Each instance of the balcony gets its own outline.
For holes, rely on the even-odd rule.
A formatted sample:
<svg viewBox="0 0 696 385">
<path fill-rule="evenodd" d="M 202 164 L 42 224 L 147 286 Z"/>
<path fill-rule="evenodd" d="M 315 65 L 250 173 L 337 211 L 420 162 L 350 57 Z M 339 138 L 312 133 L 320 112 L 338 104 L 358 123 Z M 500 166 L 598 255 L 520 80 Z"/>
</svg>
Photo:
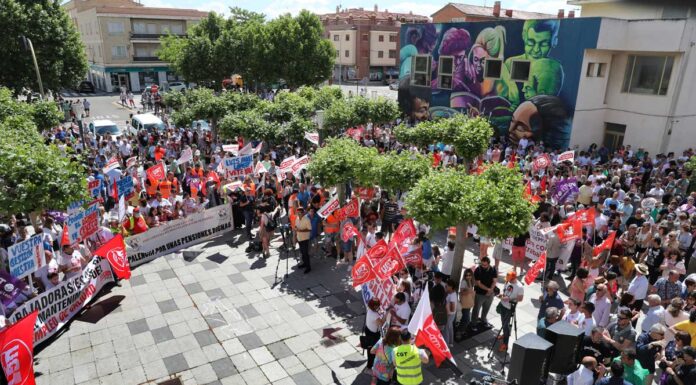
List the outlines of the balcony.
<svg viewBox="0 0 696 385">
<path fill-rule="evenodd" d="M 134 56 L 133 59 L 134 62 L 161 62 L 163 61 L 159 58 L 155 56 Z"/>
<path fill-rule="evenodd" d="M 161 37 L 167 36 L 167 34 L 165 33 L 156 33 L 152 34 L 146 33 L 131 33 L 130 36 L 131 40 L 157 40 Z M 180 37 L 184 37 L 188 36 L 184 33 L 180 34 L 169 33 L 172 35 Z"/>
</svg>

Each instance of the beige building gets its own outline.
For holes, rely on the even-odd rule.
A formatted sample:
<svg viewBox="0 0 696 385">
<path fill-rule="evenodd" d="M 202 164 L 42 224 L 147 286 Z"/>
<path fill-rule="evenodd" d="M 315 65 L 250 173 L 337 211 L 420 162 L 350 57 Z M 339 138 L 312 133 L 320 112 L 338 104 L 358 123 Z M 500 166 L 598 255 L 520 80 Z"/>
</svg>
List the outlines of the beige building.
<svg viewBox="0 0 696 385">
<path fill-rule="evenodd" d="M 155 84 L 162 86 L 173 81 L 182 80 L 170 70 L 168 64 L 163 62 L 157 57 L 156 52 L 159 48 L 159 38 L 167 34 L 184 36 L 189 27 L 206 17 L 207 13 L 191 9 L 157 8 L 147 7 L 130 0 L 70 0 L 64 7 L 80 32 L 90 66 L 88 79 L 94 83 L 96 88 L 110 92 L 123 88 L 136 92 L 148 85 Z"/>
</svg>

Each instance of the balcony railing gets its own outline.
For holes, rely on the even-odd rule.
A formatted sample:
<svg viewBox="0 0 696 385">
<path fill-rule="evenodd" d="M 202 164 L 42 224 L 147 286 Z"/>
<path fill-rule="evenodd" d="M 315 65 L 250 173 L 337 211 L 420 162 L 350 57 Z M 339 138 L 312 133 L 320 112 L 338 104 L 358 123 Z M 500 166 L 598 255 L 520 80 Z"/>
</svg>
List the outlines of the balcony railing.
<svg viewBox="0 0 696 385">
<path fill-rule="evenodd" d="M 159 38 L 168 35 L 165 33 L 157 33 L 153 34 L 145 33 L 131 33 L 131 36 L 130 34 L 132 40 L 158 40 Z M 184 33 L 180 34 L 171 33 L 169 34 L 181 37 L 185 37 L 188 36 Z"/>
<path fill-rule="evenodd" d="M 133 59 L 133 61 L 142 62 L 160 62 L 163 61 L 159 58 L 155 56 L 152 57 L 148 56 L 134 56 Z"/>
</svg>

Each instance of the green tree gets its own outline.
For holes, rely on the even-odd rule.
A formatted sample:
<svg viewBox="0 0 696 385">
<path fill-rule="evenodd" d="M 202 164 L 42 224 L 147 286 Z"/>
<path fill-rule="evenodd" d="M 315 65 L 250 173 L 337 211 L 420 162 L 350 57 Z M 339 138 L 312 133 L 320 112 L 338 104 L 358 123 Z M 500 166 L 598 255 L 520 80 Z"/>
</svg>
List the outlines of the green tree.
<svg viewBox="0 0 696 385">
<path fill-rule="evenodd" d="M 328 86 L 323 87 L 319 88 L 314 99 L 313 105 L 315 110 L 325 110 L 331 106 L 335 101 L 343 99 L 343 93 L 340 87 Z"/>
<path fill-rule="evenodd" d="M 685 168 L 691 172 L 689 179 L 690 182 L 688 191 L 691 192 L 696 191 L 696 156 L 691 156 L 685 165 Z"/>
<path fill-rule="evenodd" d="M 389 123 L 397 119 L 400 115 L 398 104 L 393 100 L 387 99 L 379 96 L 378 98 L 370 100 L 369 116 L 371 121 L 375 124 L 382 124 Z"/>
<path fill-rule="evenodd" d="M 413 186 L 414 182 L 419 180 L 429 174 L 431 170 L 431 163 L 429 159 L 419 154 L 413 153 L 406 151 L 402 151 L 401 153 L 391 152 L 382 156 L 378 157 L 376 175 L 377 184 L 382 188 L 394 194 L 398 191 L 406 192 Z"/>
<path fill-rule="evenodd" d="M 235 93 L 226 93 L 220 96 L 216 95 L 213 90 L 205 88 L 200 88 L 186 92 L 184 96 L 174 93 L 169 96 L 165 96 L 165 103 L 174 106 L 178 104 L 180 107 L 172 115 L 172 119 L 176 125 L 187 126 L 194 120 L 201 119 L 209 120 L 214 138 L 216 138 L 218 133 L 218 121 L 227 113 L 234 108 L 234 100 L 243 100 L 230 95 Z"/>
<path fill-rule="evenodd" d="M 323 137 L 336 136 L 342 133 L 346 128 L 354 126 L 358 119 L 352 106 L 346 99 L 336 99 L 329 107 L 325 109 L 323 127 L 323 132 L 320 133 Z"/>
<path fill-rule="evenodd" d="M 350 181 L 356 182 L 360 185 L 368 185 L 374 181 L 375 175 L 375 166 L 377 154 L 376 149 L 361 146 L 352 139 L 344 138 L 329 138 L 324 147 L 319 148 L 313 156 L 308 166 L 308 172 L 324 186 L 337 186 L 340 202 L 345 202 L 345 184 Z"/>
<path fill-rule="evenodd" d="M 73 87 L 83 80 L 87 72 L 88 65 L 82 42 L 75 26 L 61 6 L 59 1 L 51 0 L 3 0 L 0 9 L 0 21 L 1 29 L 0 38 L 3 42 L 3 53 L 0 57 L 0 83 L 17 93 L 24 87 L 39 90 L 31 54 L 24 49 L 18 37 L 25 36 L 31 40 L 34 48 L 44 88 L 56 91 L 68 87 Z"/>
<path fill-rule="evenodd" d="M 57 104 L 52 101 L 40 101 L 31 104 L 32 118 L 36 125 L 39 131 L 43 131 L 59 125 L 64 116 L 64 115 L 58 108 Z"/>
</svg>

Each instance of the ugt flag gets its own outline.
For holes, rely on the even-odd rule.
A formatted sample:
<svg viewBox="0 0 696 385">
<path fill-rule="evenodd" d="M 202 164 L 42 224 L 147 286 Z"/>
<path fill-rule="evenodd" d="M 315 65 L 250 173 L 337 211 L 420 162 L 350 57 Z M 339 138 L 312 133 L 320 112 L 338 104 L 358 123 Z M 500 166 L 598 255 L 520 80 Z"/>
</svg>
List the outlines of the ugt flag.
<svg viewBox="0 0 696 385">
<path fill-rule="evenodd" d="M 0 346 L 2 347 L 0 353 L 0 363 L 4 371 L 6 380 L 9 385 L 35 385 L 33 362 L 33 333 L 34 327 L 38 314 L 38 310 L 36 310 L 13 325 L 9 326 L 0 334 Z"/>
<path fill-rule="evenodd" d="M 131 276 L 131 271 L 126 252 L 125 244 L 122 235 L 120 233 L 97 249 L 94 254 L 105 258 L 108 260 L 116 277 L 120 279 L 129 279 Z"/>
<path fill-rule="evenodd" d="M 434 321 L 430 304 L 428 289 L 427 284 L 423 293 L 410 322 L 409 321 L 408 329 L 411 334 L 416 336 L 415 342 L 417 346 L 425 346 L 430 350 L 438 368 L 444 360 L 449 359 L 456 367 L 456 363 L 439 329 Z"/>
</svg>

